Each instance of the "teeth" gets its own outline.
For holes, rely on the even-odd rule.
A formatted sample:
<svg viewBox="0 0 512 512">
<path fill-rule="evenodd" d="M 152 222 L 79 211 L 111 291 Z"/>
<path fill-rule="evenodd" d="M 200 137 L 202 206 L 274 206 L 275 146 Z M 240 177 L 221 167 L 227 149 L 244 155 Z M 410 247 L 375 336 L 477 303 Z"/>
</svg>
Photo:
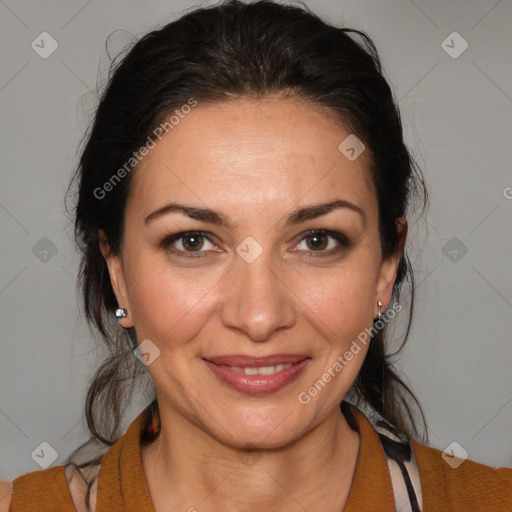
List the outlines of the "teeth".
<svg viewBox="0 0 512 512">
<path fill-rule="evenodd" d="M 283 370 L 291 367 L 293 365 L 290 363 L 288 364 L 280 364 L 273 366 L 268 366 L 256 368 L 252 368 L 246 367 L 247 368 L 235 367 L 229 367 L 229 368 L 238 372 L 243 373 L 246 375 L 254 375 L 258 374 L 263 375 L 270 375 Z"/>
</svg>

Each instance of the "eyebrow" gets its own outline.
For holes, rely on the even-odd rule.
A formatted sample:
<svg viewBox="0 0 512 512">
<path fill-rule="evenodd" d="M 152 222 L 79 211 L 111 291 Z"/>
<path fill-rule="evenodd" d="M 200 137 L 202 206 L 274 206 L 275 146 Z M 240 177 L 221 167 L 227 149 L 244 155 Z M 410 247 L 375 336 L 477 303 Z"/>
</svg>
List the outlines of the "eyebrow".
<svg viewBox="0 0 512 512">
<path fill-rule="evenodd" d="M 175 212 L 180 212 L 185 214 L 190 218 L 212 224 L 223 226 L 231 230 L 234 225 L 232 221 L 222 213 L 209 209 L 180 204 L 175 202 L 171 202 L 156 210 L 150 214 L 145 218 L 144 223 L 148 225 L 164 215 Z M 345 208 L 354 211 L 361 215 L 365 229 L 366 227 L 366 216 L 364 210 L 358 206 L 348 201 L 342 199 L 338 199 L 327 203 L 314 205 L 301 208 L 291 213 L 286 219 L 284 227 L 293 225 L 325 215 L 336 209 Z"/>
</svg>

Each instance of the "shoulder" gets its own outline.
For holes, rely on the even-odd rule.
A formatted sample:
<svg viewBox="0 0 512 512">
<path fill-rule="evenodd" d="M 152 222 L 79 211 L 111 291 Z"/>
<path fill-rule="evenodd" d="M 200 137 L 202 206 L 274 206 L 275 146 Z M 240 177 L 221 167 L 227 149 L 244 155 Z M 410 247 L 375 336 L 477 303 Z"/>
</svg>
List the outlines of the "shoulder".
<svg viewBox="0 0 512 512">
<path fill-rule="evenodd" d="M 16 478 L 11 482 L 4 482 L 0 492 L 5 493 L 9 489 L 10 495 L 1 502 L 0 512 L 12 512 L 47 509 L 56 512 L 75 510 L 79 512 L 85 512 L 89 510 L 86 506 L 85 496 L 87 488 L 86 478 L 90 476 L 90 472 L 82 474 L 72 466 L 65 467 L 61 465 L 24 474 Z"/>
<path fill-rule="evenodd" d="M 438 449 L 411 441 L 417 463 L 421 481 L 421 486 L 425 510 L 434 510 L 442 504 L 451 504 L 454 510 L 509 510 L 512 503 L 512 468 L 496 468 L 468 459 L 457 458 L 451 454 L 447 454 Z M 479 504 L 483 508 L 476 508 Z"/>
<path fill-rule="evenodd" d="M 0 512 L 8 512 L 10 507 L 11 502 L 12 488 L 12 482 L 8 481 L 0 481 Z"/>
</svg>

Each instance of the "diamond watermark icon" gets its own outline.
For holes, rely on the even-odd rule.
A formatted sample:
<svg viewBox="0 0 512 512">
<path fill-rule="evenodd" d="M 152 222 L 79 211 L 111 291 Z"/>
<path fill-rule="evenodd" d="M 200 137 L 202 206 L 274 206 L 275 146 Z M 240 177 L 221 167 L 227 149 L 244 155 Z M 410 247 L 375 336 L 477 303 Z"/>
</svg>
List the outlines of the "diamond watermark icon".
<svg viewBox="0 0 512 512">
<path fill-rule="evenodd" d="M 31 457 L 41 468 L 46 469 L 58 458 L 58 453 L 48 442 L 44 441 L 38 445 L 36 449 L 31 453 Z"/>
<path fill-rule="evenodd" d="M 41 262 L 46 263 L 57 253 L 57 248 L 53 242 L 46 237 L 42 237 L 32 248 L 32 252 Z"/>
<path fill-rule="evenodd" d="M 348 160 L 353 161 L 357 159 L 365 150 L 365 145 L 355 134 L 351 134 L 343 140 L 338 147 L 339 150 Z"/>
<path fill-rule="evenodd" d="M 42 32 L 32 41 L 31 46 L 32 48 L 41 58 L 46 59 L 52 55 L 58 47 L 58 42 L 47 32 Z"/>
<path fill-rule="evenodd" d="M 144 339 L 139 345 L 133 352 L 136 358 L 140 360 L 145 366 L 149 366 L 151 364 L 159 357 L 160 353 L 160 349 L 149 339 Z"/>
<path fill-rule="evenodd" d="M 244 445 L 243 450 L 240 450 L 237 455 L 240 461 L 249 468 L 255 465 L 262 457 L 261 451 L 255 451 L 252 444 L 248 443 L 248 444 Z"/>
<path fill-rule="evenodd" d="M 448 464 L 454 469 L 458 468 L 468 457 L 468 453 L 460 444 L 454 441 L 448 445 L 441 455 L 443 459 Z"/>
<path fill-rule="evenodd" d="M 453 59 L 456 59 L 462 55 L 466 51 L 468 47 L 468 43 L 458 32 L 454 31 L 441 43 L 441 46 L 446 53 Z"/>
<path fill-rule="evenodd" d="M 236 250 L 237 254 L 244 259 L 247 263 L 251 263 L 255 261 L 263 252 L 262 246 L 252 237 L 248 236 L 237 246 Z"/>
<path fill-rule="evenodd" d="M 456 237 L 452 237 L 442 248 L 442 252 L 452 263 L 456 263 L 460 261 L 464 257 L 468 251 L 467 247 L 460 239 Z"/>
</svg>

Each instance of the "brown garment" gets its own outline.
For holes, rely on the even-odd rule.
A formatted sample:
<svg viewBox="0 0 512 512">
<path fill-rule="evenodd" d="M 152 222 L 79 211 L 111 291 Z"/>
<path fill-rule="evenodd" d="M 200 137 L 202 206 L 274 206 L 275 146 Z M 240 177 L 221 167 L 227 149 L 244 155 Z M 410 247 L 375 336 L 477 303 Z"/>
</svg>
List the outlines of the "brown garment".
<svg viewBox="0 0 512 512">
<path fill-rule="evenodd" d="M 441 451 L 412 441 L 420 475 L 423 503 L 422 512 L 492 511 L 499 512 L 512 511 L 512 468 L 494 468 L 467 459 L 455 470 L 443 460 Z M 143 469 L 140 448 L 141 441 L 158 431 L 158 418 L 154 414 L 150 422 L 151 404 L 132 422 L 123 436 L 114 444 L 103 458 L 99 474 L 96 512 L 155 512 Z M 356 470 L 344 512 L 395 512 L 394 495 L 386 457 L 377 432 L 361 410 L 345 402 L 348 422 L 360 433 L 361 442 Z M 13 493 L 10 512 L 76 512 L 68 486 L 64 465 L 21 475 L 13 481 Z M 200 502 L 190 506 L 201 510 Z"/>
</svg>

